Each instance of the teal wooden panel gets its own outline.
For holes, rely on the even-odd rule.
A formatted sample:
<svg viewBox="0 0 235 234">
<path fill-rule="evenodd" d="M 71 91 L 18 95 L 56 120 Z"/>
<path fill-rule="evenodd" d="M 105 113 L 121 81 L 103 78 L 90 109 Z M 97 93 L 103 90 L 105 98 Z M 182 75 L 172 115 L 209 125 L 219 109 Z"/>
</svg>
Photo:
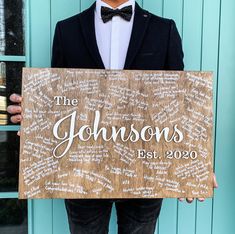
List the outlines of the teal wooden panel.
<svg viewBox="0 0 235 234">
<path fill-rule="evenodd" d="M 80 11 L 80 0 L 51 0 L 51 38 L 53 42 L 53 40 L 54 32 L 56 23 L 60 20 L 70 17 L 73 15 L 78 14 Z"/>
<path fill-rule="evenodd" d="M 31 45 L 30 62 L 31 66 L 36 67 L 47 67 L 50 65 L 51 55 L 51 47 L 50 43 L 51 39 L 51 35 L 50 28 L 51 30 L 50 14 L 51 10 L 50 1 L 46 0 L 31 0 L 30 5 L 30 36 L 31 42 L 30 40 Z"/>
<path fill-rule="evenodd" d="M 233 23 L 235 8 L 235 0 L 223 0 L 221 3 L 221 15 L 220 48 L 219 52 L 220 56 L 219 61 L 219 67 L 218 94 L 217 109 L 218 107 L 217 120 L 216 154 L 215 163 L 215 169 L 219 185 L 219 189 L 216 189 L 213 207 L 213 234 L 219 234 L 224 233 L 229 234 L 233 234 L 234 232 L 235 209 L 234 196 L 235 191 L 234 184 L 235 173 L 234 166 L 235 162 L 234 151 L 235 139 L 234 135 L 235 131 L 235 110 L 234 106 L 235 100 L 235 91 L 234 93 L 235 81 L 234 77 L 235 71 L 235 48 L 234 44 L 235 40 L 235 26 L 234 28 Z"/>
<path fill-rule="evenodd" d="M 164 198 L 163 201 L 161 212 L 159 218 L 159 226 L 158 230 L 159 234 L 166 234 L 164 233 L 176 234 L 177 232 L 177 201 L 176 199 L 168 198 Z"/>
<path fill-rule="evenodd" d="M 67 215 L 63 199 L 53 199 L 53 223 L 52 221 L 53 227 L 53 234 L 65 234 L 69 233 L 69 229 Z"/>
<path fill-rule="evenodd" d="M 29 7 L 30 14 L 29 25 L 31 50 L 29 54 L 30 58 L 29 63 L 34 67 L 46 67 L 50 66 L 51 51 L 50 40 L 51 42 L 51 37 L 50 33 L 51 25 L 50 15 L 51 9 L 50 1 L 46 0 L 36 1 L 38 0 L 31 0 Z M 33 226 L 32 225 L 33 234 L 52 234 L 52 200 L 33 200 L 31 205 L 32 211 L 30 214 L 33 221 L 31 222 Z"/>
<path fill-rule="evenodd" d="M 144 0 L 143 3 L 143 7 L 147 10 L 151 12 L 160 16 L 164 15 L 163 14 L 163 2 L 165 1 L 161 0 L 156 0 L 152 1 L 148 0 Z"/>
<path fill-rule="evenodd" d="M 53 227 L 52 210 L 52 201 L 51 199 L 41 200 L 37 199 L 39 200 L 33 200 L 33 209 L 32 213 L 33 219 L 33 234 L 53 234 Z"/>
<path fill-rule="evenodd" d="M 217 88 L 217 72 L 218 58 L 219 54 L 218 52 L 219 36 L 220 4 L 220 0 L 204 0 L 203 19 L 203 30 L 202 34 L 203 38 L 202 41 L 201 70 L 206 70 L 213 71 L 214 75 L 214 124 L 216 119 L 216 106 L 217 92 L 216 94 Z M 213 199 L 208 199 L 202 203 L 197 202 L 196 206 L 196 234 L 211 233 L 212 221 L 213 203 Z M 214 133 L 214 138 L 216 135 Z"/>
<path fill-rule="evenodd" d="M 183 12 L 183 35 L 182 33 L 183 41 L 183 45 L 185 57 L 184 59 L 185 65 L 185 70 L 201 70 L 201 60 L 202 38 L 202 34 L 203 2 L 202 0 L 195 1 L 193 0 L 184 1 Z M 183 202 L 178 202 L 178 217 L 177 232 L 180 234 L 194 234 L 196 229 L 196 202 L 195 200 L 190 204 Z"/>
<path fill-rule="evenodd" d="M 163 15 L 165 18 L 169 18 L 174 20 L 176 22 L 177 28 L 181 36 L 183 32 L 182 29 L 183 31 L 183 0 L 165 0 L 164 3 Z"/>
<path fill-rule="evenodd" d="M 178 203 L 177 199 L 164 199 L 163 202 L 162 210 L 159 219 L 159 234 L 163 234 L 167 233 L 176 234 L 177 232 L 177 221 Z M 174 19 L 175 23 L 176 22 L 179 33 L 182 34 L 182 29 L 183 23 L 182 19 L 183 11 L 183 1 L 181 0 L 165 0 L 163 6 L 163 15 L 164 17 Z"/>
<path fill-rule="evenodd" d="M 109 228 L 109 232 L 110 234 L 114 234 L 118 233 L 117 228 L 118 230 L 117 225 L 117 219 L 115 206 L 113 204 L 112 211 L 110 221 Z"/>
<path fill-rule="evenodd" d="M 91 4 L 95 1 L 93 0 L 80 0 L 81 2 L 81 9 L 82 11 L 89 7 L 90 5 L 91 7 Z"/>
<path fill-rule="evenodd" d="M 34 233 L 33 226 L 33 201 L 32 199 L 28 199 L 28 234 L 32 234 Z"/>
<path fill-rule="evenodd" d="M 183 44 L 185 56 L 185 70 L 189 69 L 192 70 L 200 70 L 201 61 L 201 57 L 202 25 L 202 0 L 194 1 L 196 0 L 186 0 L 188 1 L 184 1 L 184 5 L 183 30 Z"/>
</svg>

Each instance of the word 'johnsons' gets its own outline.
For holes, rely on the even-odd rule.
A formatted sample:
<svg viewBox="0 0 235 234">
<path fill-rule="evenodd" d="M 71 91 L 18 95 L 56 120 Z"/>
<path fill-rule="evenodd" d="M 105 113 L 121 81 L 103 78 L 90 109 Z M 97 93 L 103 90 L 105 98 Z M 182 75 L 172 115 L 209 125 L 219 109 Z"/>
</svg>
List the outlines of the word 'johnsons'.
<svg viewBox="0 0 235 234">
<path fill-rule="evenodd" d="M 165 141 L 168 142 L 174 141 L 176 143 L 180 143 L 183 139 L 183 133 L 179 130 L 177 125 L 174 125 L 172 134 L 170 134 L 170 130 L 167 126 L 161 130 L 157 127 L 145 126 L 139 130 L 135 129 L 134 124 L 131 124 L 129 128 L 123 127 L 118 128 L 114 126 L 111 126 L 111 134 L 108 135 L 107 131 L 108 131 L 106 127 L 99 128 L 100 118 L 100 112 L 95 110 L 95 118 L 92 126 L 88 125 L 82 125 L 76 133 L 75 129 L 75 125 L 76 121 L 77 111 L 74 111 L 72 114 L 68 115 L 56 122 L 53 128 L 53 134 L 56 139 L 62 141 L 54 148 L 53 153 L 54 157 L 58 158 L 62 158 L 68 151 L 72 145 L 74 138 L 78 137 L 78 140 L 84 142 L 88 141 L 92 139 L 95 141 L 101 136 L 102 140 L 107 142 L 110 141 L 116 142 L 117 138 L 120 137 L 121 141 L 125 142 L 129 141 L 136 142 L 140 140 L 148 142 L 154 139 L 159 142 L 163 135 Z M 62 136 L 59 136 L 58 132 L 62 133 L 60 129 L 62 124 L 65 120 L 70 121 L 70 125 L 69 132 L 65 131 Z M 65 144 L 68 144 L 63 148 L 65 148 L 63 152 L 59 155 L 56 153 L 59 147 Z"/>
</svg>

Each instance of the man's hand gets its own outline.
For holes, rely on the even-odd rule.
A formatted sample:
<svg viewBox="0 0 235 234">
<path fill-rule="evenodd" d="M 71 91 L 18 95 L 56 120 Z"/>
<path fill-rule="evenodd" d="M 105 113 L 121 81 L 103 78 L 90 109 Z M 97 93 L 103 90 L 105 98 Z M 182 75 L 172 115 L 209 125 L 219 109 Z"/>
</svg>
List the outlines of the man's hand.
<svg viewBox="0 0 235 234">
<path fill-rule="evenodd" d="M 7 112 L 11 114 L 12 115 L 10 119 L 12 121 L 10 122 L 16 123 L 20 123 L 22 120 L 22 114 L 21 116 L 22 109 L 20 105 L 22 101 L 22 97 L 20 95 L 16 94 L 12 94 L 10 97 L 10 100 L 14 103 L 16 104 L 12 105 L 9 105 L 7 108 Z M 18 131 L 17 135 L 20 135 L 20 132 Z"/>
<path fill-rule="evenodd" d="M 215 174 L 213 172 L 213 186 L 214 188 L 218 188 L 218 183 L 217 183 Z M 186 200 L 188 203 L 192 203 L 194 199 L 195 198 L 186 198 Z M 202 202 L 206 199 L 204 198 L 198 198 L 197 197 L 198 201 Z M 178 198 L 178 200 L 182 202 L 184 199 L 185 198 Z"/>
</svg>

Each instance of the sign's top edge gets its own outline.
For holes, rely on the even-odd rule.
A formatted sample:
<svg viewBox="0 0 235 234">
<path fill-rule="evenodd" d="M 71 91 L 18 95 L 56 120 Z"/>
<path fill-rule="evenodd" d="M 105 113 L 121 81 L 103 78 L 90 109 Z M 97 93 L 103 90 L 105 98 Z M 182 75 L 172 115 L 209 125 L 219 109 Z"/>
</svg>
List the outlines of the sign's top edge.
<svg viewBox="0 0 235 234">
<path fill-rule="evenodd" d="M 134 69 L 130 70 L 116 69 L 103 69 L 81 68 L 58 68 L 52 67 L 54 68 L 48 67 L 49 68 L 31 67 L 23 67 L 23 70 L 39 70 L 37 69 L 44 70 L 69 70 L 67 69 L 74 70 L 84 70 L 105 71 L 109 72 L 114 71 L 120 72 L 125 71 L 130 71 L 134 72 L 135 71 L 144 71 L 142 70 Z M 166 72 L 173 73 L 177 72 L 182 73 L 188 72 L 195 73 L 199 73 L 212 74 L 215 72 L 211 71 L 205 71 L 187 70 L 183 70 L 185 71 L 179 70 L 143 70 L 146 72 Z"/>
</svg>

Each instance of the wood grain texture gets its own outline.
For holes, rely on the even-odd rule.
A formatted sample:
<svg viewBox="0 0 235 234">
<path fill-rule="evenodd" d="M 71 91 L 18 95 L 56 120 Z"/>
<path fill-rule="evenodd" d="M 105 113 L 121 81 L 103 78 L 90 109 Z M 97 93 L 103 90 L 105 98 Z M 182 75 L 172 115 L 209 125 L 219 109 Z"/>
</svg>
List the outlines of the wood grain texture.
<svg viewBox="0 0 235 234">
<path fill-rule="evenodd" d="M 67 69 L 43 69 L 25 68 L 23 72 L 23 117 L 20 156 L 20 173 L 19 198 L 141 198 L 164 197 L 213 197 L 213 165 L 212 161 L 213 157 L 212 132 L 213 126 L 213 97 L 212 72 L 138 71 Z M 77 104 L 73 106 L 68 102 L 73 99 L 78 100 Z M 190 152 L 196 152 L 197 156 L 193 159 L 189 157 Z M 61 99 L 60 103 L 56 97 L 66 97 L 66 103 Z M 177 142 L 180 138 L 179 130 L 183 135 L 183 142 Z M 96 130 L 95 122 L 98 118 L 100 113 L 99 123 Z M 143 150 L 151 154 L 143 158 Z M 101 136 L 107 130 L 107 140 Z M 153 159 L 153 152 L 157 152 L 157 157 Z M 86 125 L 85 131 L 80 130 Z M 187 157 L 185 152 L 189 152 Z M 194 157 L 195 153 L 190 154 Z M 115 140 L 115 131 L 117 136 Z"/>
</svg>

